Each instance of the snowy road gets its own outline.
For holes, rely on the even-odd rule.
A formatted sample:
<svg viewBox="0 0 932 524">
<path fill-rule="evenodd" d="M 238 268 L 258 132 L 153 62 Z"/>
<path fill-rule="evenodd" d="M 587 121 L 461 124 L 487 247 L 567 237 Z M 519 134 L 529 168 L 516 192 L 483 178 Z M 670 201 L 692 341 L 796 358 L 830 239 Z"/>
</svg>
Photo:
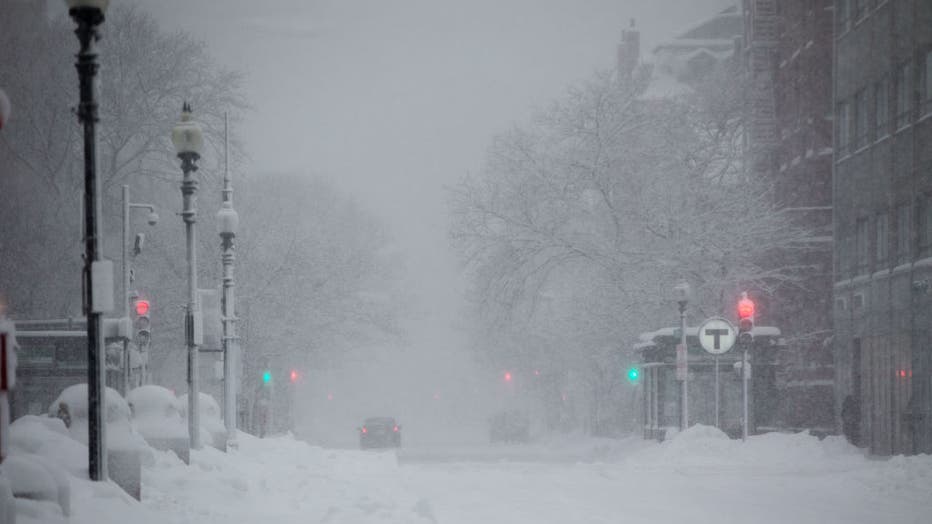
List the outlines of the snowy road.
<svg viewBox="0 0 932 524">
<path fill-rule="evenodd" d="M 144 505 L 163 522 L 232 524 L 259 522 L 294 523 L 346 523 L 377 522 L 458 524 L 462 523 L 675 522 L 703 523 L 794 522 L 827 523 L 927 522 L 932 511 L 932 456 L 869 461 L 838 439 L 821 442 L 809 436 L 770 435 L 752 438 L 747 444 L 732 441 L 700 428 L 661 445 L 633 440 L 584 446 L 511 448 L 467 447 L 411 449 L 400 453 L 320 449 L 289 438 L 262 440 L 244 437 L 240 451 L 230 456 L 211 450 L 196 452 L 192 467 L 183 466 L 173 457 L 164 455 L 144 473 Z"/>
</svg>

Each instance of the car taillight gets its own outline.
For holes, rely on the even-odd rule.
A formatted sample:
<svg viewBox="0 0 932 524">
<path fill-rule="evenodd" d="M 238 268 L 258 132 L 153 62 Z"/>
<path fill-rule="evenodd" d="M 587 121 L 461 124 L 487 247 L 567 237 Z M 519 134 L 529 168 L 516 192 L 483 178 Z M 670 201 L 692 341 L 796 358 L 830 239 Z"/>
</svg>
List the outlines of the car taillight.
<svg viewBox="0 0 932 524">
<path fill-rule="evenodd" d="M 397 425 L 395 426 L 394 426 L 393 430 L 394 432 L 398 432 L 399 431 L 399 427 Z"/>
<path fill-rule="evenodd" d="M 365 434 L 367 433 L 367 429 L 366 427 L 362 427 L 361 430 L 362 433 Z"/>
</svg>

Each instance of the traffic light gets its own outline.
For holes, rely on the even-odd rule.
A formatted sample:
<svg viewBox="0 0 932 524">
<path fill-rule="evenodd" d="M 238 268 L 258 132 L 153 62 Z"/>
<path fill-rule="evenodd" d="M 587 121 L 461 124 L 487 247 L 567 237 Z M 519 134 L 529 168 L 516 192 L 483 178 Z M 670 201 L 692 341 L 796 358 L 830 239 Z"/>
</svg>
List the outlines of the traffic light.
<svg viewBox="0 0 932 524">
<path fill-rule="evenodd" d="M 289 376 L 291 382 L 293 383 L 297 383 L 300 378 L 300 374 L 299 373 L 296 369 L 292 369 Z"/>
<path fill-rule="evenodd" d="M 134 310 L 137 316 L 136 321 L 136 339 L 137 345 L 143 346 L 149 343 L 150 337 L 150 320 L 149 316 L 150 308 L 150 304 L 148 300 L 144 299 L 137 299 L 134 304 Z"/>
<path fill-rule="evenodd" d="M 748 296 L 747 292 L 742 292 L 742 296 L 738 303 L 737 309 L 739 320 L 739 328 L 738 343 L 745 346 L 749 346 L 753 341 L 753 334 L 755 310 L 755 304 Z"/>
<path fill-rule="evenodd" d="M 511 382 L 512 378 L 512 376 L 511 372 L 507 371 L 504 374 L 504 378 L 505 382 Z"/>
<path fill-rule="evenodd" d="M 627 376 L 628 380 L 633 383 L 638 381 L 640 374 L 639 369 L 636 365 L 628 369 Z"/>
<path fill-rule="evenodd" d="M 271 383 L 272 378 L 272 374 L 270 370 L 264 370 L 262 376 L 262 382 L 267 385 Z"/>
</svg>

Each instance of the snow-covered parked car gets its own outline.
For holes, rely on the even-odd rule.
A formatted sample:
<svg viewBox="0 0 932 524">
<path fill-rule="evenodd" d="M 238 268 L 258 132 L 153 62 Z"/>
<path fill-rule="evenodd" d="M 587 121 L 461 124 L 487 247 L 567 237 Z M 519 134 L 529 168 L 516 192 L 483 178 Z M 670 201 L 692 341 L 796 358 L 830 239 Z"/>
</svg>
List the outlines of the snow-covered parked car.
<svg viewBox="0 0 932 524">
<path fill-rule="evenodd" d="M 166 451 L 173 451 L 184 463 L 189 463 L 190 457 L 190 452 L 188 432 L 182 404 L 172 391 L 164 387 L 156 385 L 144 385 L 130 391 L 127 395 L 127 401 L 132 413 L 132 424 L 149 445 L 156 449 Z"/>
<path fill-rule="evenodd" d="M 107 448 L 125 448 L 140 449 L 145 447 L 145 441 L 133 428 L 130 421 L 131 413 L 129 406 L 124 398 L 116 390 L 107 387 L 105 397 L 105 411 L 104 415 L 107 427 Z M 86 445 L 88 437 L 88 389 L 86 384 L 75 384 L 65 389 L 49 407 L 49 416 L 60 418 L 68 429 L 71 437 Z"/>
<path fill-rule="evenodd" d="M 20 500 L 12 505 L 28 506 L 27 511 L 35 515 L 38 521 L 62 519 L 70 514 L 71 502 L 71 492 L 68 474 L 87 476 L 87 448 L 73 439 L 62 420 L 43 416 L 27 415 L 16 420 L 10 427 L 10 454 L 0 468 L 0 483 L 6 483 L 10 494 Z M 0 493 L 0 522 L 8 522 L 4 518 L 3 493 Z"/>
<path fill-rule="evenodd" d="M 200 417 L 199 421 L 201 428 L 201 440 L 202 444 L 208 444 L 220 450 L 225 451 L 227 438 L 225 427 L 222 420 L 221 409 L 217 401 L 210 395 L 203 392 L 199 392 L 199 411 Z M 184 394 L 179 397 L 183 416 L 186 418 L 188 402 L 188 395 Z"/>
<path fill-rule="evenodd" d="M 131 413 L 129 405 L 119 393 L 111 388 L 106 388 L 104 416 L 106 425 L 107 462 L 109 476 L 128 493 L 138 499 L 141 497 L 141 456 L 149 448 L 142 436 L 135 431 L 130 421 Z M 87 445 L 89 417 L 87 384 L 76 384 L 65 388 L 50 406 L 48 415 L 61 419 L 67 428 L 71 438 Z"/>
</svg>

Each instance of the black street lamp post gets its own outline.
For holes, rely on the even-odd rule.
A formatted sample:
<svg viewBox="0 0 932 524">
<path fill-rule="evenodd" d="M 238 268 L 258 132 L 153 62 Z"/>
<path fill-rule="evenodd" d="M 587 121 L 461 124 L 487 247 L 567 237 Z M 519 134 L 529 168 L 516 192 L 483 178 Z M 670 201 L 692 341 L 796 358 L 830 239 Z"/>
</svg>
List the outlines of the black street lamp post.
<svg viewBox="0 0 932 524">
<path fill-rule="evenodd" d="M 77 24 L 76 34 L 81 44 L 76 63 L 80 86 L 80 101 L 77 112 L 78 118 L 84 129 L 84 230 L 85 250 L 83 274 L 83 307 L 87 320 L 88 358 L 88 428 L 89 476 L 94 481 L 107 481 L 105 423 L 102 406 L 105 400 L 105 379 L 103 325 L 103 313 L 112 308 L 113 297 L 112 274 L 111 270 L 108 290 L 106 284 L 106 266 L 102 260 L 99 248 L 100 195 L 96 171 L 96 146 L 95 127 L 98 117 L 94 80 L 99 68 L 94 44 L 99 38 L 98 27 L 104 20 L 104 16 L 109 0 L 66 0 L 70 15 Z"/>
</svg>

